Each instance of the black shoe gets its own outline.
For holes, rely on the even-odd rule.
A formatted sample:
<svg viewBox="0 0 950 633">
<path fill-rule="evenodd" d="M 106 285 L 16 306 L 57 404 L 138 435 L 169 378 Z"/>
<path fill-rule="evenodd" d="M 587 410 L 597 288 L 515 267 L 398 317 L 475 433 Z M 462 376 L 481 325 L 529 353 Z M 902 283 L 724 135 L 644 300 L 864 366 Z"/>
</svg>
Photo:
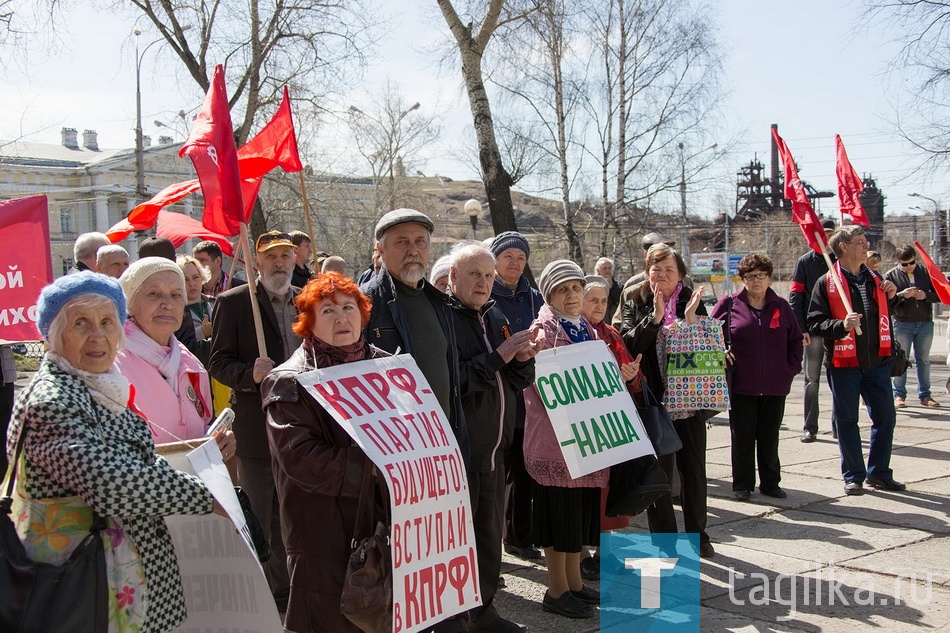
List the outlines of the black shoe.
<svg viewBox="0 0 950 633">
<path fill-rule="evenodd" d="M 524 547 L 520 547 L 506 544 L 504 547 L 504 551 L 510 555 L 526 560 L 538 560 L 542 558 L 542 552 L 537 548 L 532 546 Z"/>
<path fill-rule="evenodd" d="M 542 609 L 547 612 L 554 613 L 565 617 L 583 619 L 594 617 L 595 613 L 594 608 L 590 605 L 583 602 L 575 596 L 570 591 L 566 591 L 563 595 L 556 599 L 551 597 L 547 591 L 545 594 L 542 603 Z"/>
<path fill-rule="evenodd" d="M 701 542 L 699 548 L 699 552 L 700 558 L 711 558 L 715 556 L 715 551 L 711 543 L 707 541 L 708 542 Z"/>
<path fill-rule="evenodd" d="M 760 490 L 761 494 L 771 497 L 781 499 L 787 498 L 787 493 L 780 487 L 776 486 L 775 488 L 768 490 Z"/>
<path fill-rule="evenodd" d="M 862 482 L 847 482 L 844 487 L 845 494 L 851 496 L 863 495 L 865 491 L 864 490 Z"/>
<path fill-rule="evenodd" d="M 740 501 L 748 501 L 751 497 L 751 492 L 747 490 L 735 490 L 734 493 L 735 498 Z"/>
<path fill-rule="evenodd" d="M 809 430 L 804 430 L 801 436 L 800 441 L 803 443 L 811 443 L 816 441 L 816 433 Z"/>
<path fill-rule="evenodd" d="M 885 480 L 880 480 L 869 478 L 865 481 L 872 487 L 876 489 L 882 489 L 888 491 L 902 491 L 906 490 L 906 485 L 893 479 L 893 478 Z"/>
<path fill-rule="evenodd" d="M 524 633 L 529 628 L 525 625 L 508 620 L 499 616 L 486 625 L 481 625 L 473 626 L 470 624 L 468 629 L 469 633 Z"/>
<path fill-rule="evenodd" d="M 570 593 L 583 602 L 589 604 L 600 604 L 600 595 L 599 590 L 593 588 L 585 584 L 580 591 L 570 591 Z"/>
<path fill-rule="evenodd" d="M 584 580 L 590 580 L 595 581 L 600 579 L 600 557 L 598 553 L 593 555 L 580 561 L 580 569 L 581 575 Z"/>
</svg>

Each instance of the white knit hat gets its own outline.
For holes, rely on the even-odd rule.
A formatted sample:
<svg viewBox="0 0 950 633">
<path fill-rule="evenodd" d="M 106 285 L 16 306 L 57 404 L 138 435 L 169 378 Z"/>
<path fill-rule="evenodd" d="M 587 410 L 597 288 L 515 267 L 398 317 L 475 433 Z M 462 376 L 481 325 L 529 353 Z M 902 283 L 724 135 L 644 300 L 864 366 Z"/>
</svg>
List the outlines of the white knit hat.
<svg viewBox="0 0 950 633">
<path fill-rule="evenodd" d="M 127 302 L 130 303 L 141 285 L 151 276 L 156 273 L 166 271 L 174 271 L 180 280 L 182 291 L 185 291 L 185 280 L 181 269 L 175 262 L 162 257 L 145 257 L 134 262 L 122 275 L 119 280 L 124 292 Z"/>
</svg>

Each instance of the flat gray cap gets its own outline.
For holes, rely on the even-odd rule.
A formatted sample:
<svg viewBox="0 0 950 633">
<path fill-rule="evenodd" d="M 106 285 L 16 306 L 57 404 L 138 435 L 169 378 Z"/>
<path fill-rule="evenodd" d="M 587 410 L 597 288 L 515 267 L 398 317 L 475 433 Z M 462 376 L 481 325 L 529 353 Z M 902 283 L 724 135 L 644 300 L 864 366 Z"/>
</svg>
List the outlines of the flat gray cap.
<svg viewBox="0 0 950 633">
<path fill-rule="evenodd" d="M 383 215 L 378 222 L 375 229 L 375 237 L 378 241 L 384 233 L 389 229 L 400 224 L 411 223 L 418 223 L 424 225 L 431 234 L 434 230 L 434 225 L 431 219 L 426 215 L 414 209 L 403 208 L 390 211 Z"/>
</svg>

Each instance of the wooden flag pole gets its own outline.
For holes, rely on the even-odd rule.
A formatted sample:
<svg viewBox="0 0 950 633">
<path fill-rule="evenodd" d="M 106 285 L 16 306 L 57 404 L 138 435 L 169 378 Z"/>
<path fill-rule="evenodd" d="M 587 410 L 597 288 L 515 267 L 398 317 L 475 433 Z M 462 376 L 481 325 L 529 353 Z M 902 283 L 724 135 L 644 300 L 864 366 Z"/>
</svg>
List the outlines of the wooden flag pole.
<svg viewBox="0 0 950 633">
<path fill-rule="evenodd" d="M 853 308 L 850 299 L 849 293 L 845 292 L 845 288 L 830 258 L 830 255 L 827 250 L 827 246 L 824 240 L 824 236 L 816 232 L 814 234 L 822 248 L 822 254 L 828 267 L 829 273 L 832 277 L 833 282 L 844 305 L 848 313 L 853 313 Z M 857 335 L 862 335 L 862 331 L 859 324 L 854 329 Z"/>
<path fill-rule="evenodd" d="M 243 240 L 241 245 L 239 244 L 232 257 L 232 262 L 229 270 L 229 274 L 227 286 L 224 290 L 229 290 L 233 285 L 234 274 L 236 269 L 236 267 L 240 258 L 240 254 L 243 250 Z"/>
<path fill-rule="evenodd" d="M 241 243 L 245 252 L 245 268 L 255 330 L 259 352 L 259 357 L 267 357 L 267 351 L 264 338 L 260 308 L 257 299 L 256 281 L 251 264 L 251 251 L 246 222 L 241 221 L 240 224 L 240 235 Z"/>
<path fill-rule="evenodd" d="M 307 223 L 308 233 L 311 245 L 311 253 L 315 245 L 313 228 L 311 216 L 308 199 L 307 197 L 304 176 L 304 171 L 302 168 L 298 173 L 304 209 Z"/>
</svg>

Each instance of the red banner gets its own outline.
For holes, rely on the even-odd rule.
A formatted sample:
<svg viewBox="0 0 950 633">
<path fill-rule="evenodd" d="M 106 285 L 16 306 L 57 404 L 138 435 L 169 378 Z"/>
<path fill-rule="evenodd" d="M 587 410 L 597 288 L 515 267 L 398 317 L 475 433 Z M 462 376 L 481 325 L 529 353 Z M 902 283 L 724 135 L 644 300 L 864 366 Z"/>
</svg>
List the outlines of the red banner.
<svg viewBox="0 0 950 633">
<path fill-rule="evenodd" d="M 930 276 L 934 289 L 943 304 L 950 305 L 950 282 L 946 276 L 933 261 L 918 241 L 914 241 L 914 245 Z"/>
<path fill-rule="evenodd" d="M 227 256 L 234 256 L 234 246 L 224 236 L 208 231 L 201 222 L 185 214 L 164 210 L 159 212 L 156 230 L 156 235 L 170 240 L 176 248 L 180 246 L 190 238 L 197 238 L 216 242 Z"/>
<path fill-rule="evenodd" d="M 870 228 L 871 226 L 869 219 L 860 201 L 860 194 L 864 187 L 863 182 L 850 162 L 840 136 L 835 134 L 836 156 L 836 171 L 838 186 L 839 207 L 842 213 L 851 217 L 853 223 Z"/>
<path fill-rule="evenodd" d="M 0 338 L 9 341 L 34 341 L 40 339 L 35 323 L 37 318 L 36 305 L 41 289 L 52 281 L 48 205 L 46 196 L 37 196 L 0 202 Z"/>
<path fill-rule="evenodd" d="M 299 157 L 288 90 L 285 85 L 281 103 L 272 119 L 250 140 L 238 150 L 239 165 L 242 179 L 259 178 L 279 166 L 286 172 L 297 172 L 303 168 Z"/>
<path fill-rule="evenodd" d="M 800 226 L 810 247 L 818 253 L 822 253 L 822 242 L 827 246 L 824 231 L 808 197 L 803 184 L 799 177 L 795 163 L 790 151 L 776 129 L 772 128 L 773 137 L 777 145 L 785 176 L 784 197 L 792 202 L 792 217 Z"/>
</svg>

